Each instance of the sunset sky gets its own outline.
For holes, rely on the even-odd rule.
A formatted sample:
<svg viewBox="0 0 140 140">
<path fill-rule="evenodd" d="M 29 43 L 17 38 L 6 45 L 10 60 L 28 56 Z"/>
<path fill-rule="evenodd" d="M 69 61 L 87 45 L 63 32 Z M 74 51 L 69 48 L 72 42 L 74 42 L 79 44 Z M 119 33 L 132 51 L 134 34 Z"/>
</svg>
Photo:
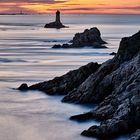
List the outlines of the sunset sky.
<svg viewBox="0 0 140 140">
<path fill-rule="evenodd" d="M 64 13 L 110 13 L 129 14 L 140 14 L 140 0 L 98 0 L 0 0 L 0 13 L 17 13 L 21 11 L 25 12 L 26 13 L 52 13 L 58 9 L 62 11 Z"/>
</svg>

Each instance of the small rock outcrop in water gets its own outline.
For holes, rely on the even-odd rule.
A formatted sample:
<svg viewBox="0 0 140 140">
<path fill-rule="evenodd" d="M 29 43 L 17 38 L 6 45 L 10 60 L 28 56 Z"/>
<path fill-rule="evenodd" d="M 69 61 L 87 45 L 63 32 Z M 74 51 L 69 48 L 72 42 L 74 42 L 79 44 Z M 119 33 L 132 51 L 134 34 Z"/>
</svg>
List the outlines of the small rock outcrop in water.
<svg viewBox="0 0 140 140">
<path fill-rule="evenodd" d="M 23 91 L 28 90 L 28 85 L 25 83 L 23 83 L 18 89 Z"/>
<path fill-rule="evenodd" d="M 53 48 L 79 48 L 87 46 L 91 46 L 95 48 L 105 48 L 107 47 L 103 45 L 107 43 L 106 42 L 102 40 L 100 31 L 95 27 L 88 30 L 87 28 L 83 33 L 76 33 L 71 42 L 72 44 L 54 45 Z"/>
<path fill-rule="evenodd" d="M 57 11 L 56 14 L 56 18 L 55 22 L 52 22 L 45 25 L 44 28 L 57 28 L 55 29 L 65 28 L 67 26 L 65 26 L 61 23 L 60 16 L 60 11 Z"/>
<path fill-rule="evenodd" d="M 117 53 L 114 52 L 110 53 L 110 55 L 117 55 L 115 54 Z"/>
<path fill-rule="evenodd" d="M 91 63 L 78 69 L 79 70 L 72 71 L 63 76 L 47 82 L 37 84 L 28 88 L 31 89 L 35 89 L 43 91 L 47 93 L 56 94 L 65 94 L 67 95 L 63 98 L 63 102 L 84 103 L 94 103 L 99 104 L 92 110 L 84 114 L 76 115 L 71 117 L 71 119 L 76 120 L 83 121 L 89 119 L 96 119 L 101 121 L 101 124 L 98 126 L 93 126 L 88 129 L 83 131 L 81 135 L 92 137 L 102 138 L 107 139 L 121 135 L 121 134 L 132 133 L 129 139 L 132 140 L 139 140 L 140 136 L 140 31 L 132 36 L 123 38 L 120 44 L 119 50 L 118 51 L 114 58 L 103 63 L 101 66 L 96 63 Z"/>
</svg>

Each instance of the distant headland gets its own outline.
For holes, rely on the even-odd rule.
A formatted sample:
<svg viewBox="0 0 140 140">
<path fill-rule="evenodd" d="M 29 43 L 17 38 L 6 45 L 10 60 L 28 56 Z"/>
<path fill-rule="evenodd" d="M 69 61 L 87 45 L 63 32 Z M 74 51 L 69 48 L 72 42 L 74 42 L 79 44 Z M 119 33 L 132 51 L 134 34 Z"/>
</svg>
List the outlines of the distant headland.
<svg viewBox="0 0 140 140">
<path fill-rule="evenodd" d="M 54 28 L 58 29 L 62 28 L 66 28 L 66 26 L 61 23 L 60 15 L 60 11 L 58 9 L 56 12 L 56 20 L 53 22 L 49 23 L 44 26 L 44 28 Z"/>
</svg>

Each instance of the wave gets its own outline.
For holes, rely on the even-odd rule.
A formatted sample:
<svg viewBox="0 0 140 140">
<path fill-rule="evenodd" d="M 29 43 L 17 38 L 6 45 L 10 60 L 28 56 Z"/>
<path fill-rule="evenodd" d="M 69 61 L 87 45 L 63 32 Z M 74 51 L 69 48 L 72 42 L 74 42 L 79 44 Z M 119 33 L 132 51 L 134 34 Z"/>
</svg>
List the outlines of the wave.
<svg viewBox="0 0 140 140">
<path fill-rule="evenodd" d="M 27 23 L 0 23 L 0 25 L 9 26 L 36 26 L 40 24 Z"/>
<path fill-rule="evenodd" d="M 27 61 L 20 59 L 10 59 L 4 58 L 0 58 L 0 63 L 5 63 L 18 62 L 27 62 Z"/>
<path fill-rule="evenodd" d="M 27 38 L 29 39 L 25 38 L 26 39 L 22 38 L 18 39 L 18 38 L 15 39 L 13 38 L 9 39 L 3 39 L 1 40 L 12 41 L 28 41 L 26 42 L 30 41 L 34 41 L 43 42 L 53 43 L 54 41 L 54 43 L 58 42 L 59 43 L 63 42 L 67 42 L 70 40 L 62 39 L 56 39 L 58 40 L 54 39 L 45 39 L 47 38 L 41 39 L 31 39 Z"/>
</svg>

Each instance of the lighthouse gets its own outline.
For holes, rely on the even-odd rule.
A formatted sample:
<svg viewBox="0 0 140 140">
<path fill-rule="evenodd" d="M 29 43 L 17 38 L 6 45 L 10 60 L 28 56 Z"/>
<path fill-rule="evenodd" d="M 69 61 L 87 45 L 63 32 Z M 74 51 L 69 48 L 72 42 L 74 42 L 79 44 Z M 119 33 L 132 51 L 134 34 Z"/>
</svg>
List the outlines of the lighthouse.
<svg viewBox="0 0 140 140">
<path fill-rule="evenodd" d="M 68 26 L 66 26 L 61 23 L 60 16 L 60 11 L 58 9 L 56 12 L 56 18 L 54 22 L 48 23 L 43 27 L 46 28 L 56 28 L 57 29 L 66 28 Z"/>
<path fill-rule="evenodd" d="M 56 23 L 60 23 L 61 22 L 60 19 L 60 12 L 61 11 L 57 10 L 56 15 Z"/>
</svg>

